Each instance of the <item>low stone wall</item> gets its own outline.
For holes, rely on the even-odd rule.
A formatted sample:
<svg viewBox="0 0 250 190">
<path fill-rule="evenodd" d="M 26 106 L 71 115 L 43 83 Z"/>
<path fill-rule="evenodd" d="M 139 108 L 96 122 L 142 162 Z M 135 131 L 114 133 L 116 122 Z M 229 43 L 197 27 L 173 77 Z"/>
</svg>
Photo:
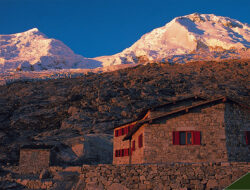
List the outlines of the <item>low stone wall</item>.
<svg viewBox="0 0 250 190">
<path fill-rule="evenodd" d="M 139 189 L 144 190 L 194 190 L 192 189 L 201 190 L 220 190 L 226 187 L 239 178 L 248 172 L 250 172 L 250 162 L 224 162 L 220 163 L 174 163 L 138 165 L 88 165 L 69 167 L 64 168 L 56 166 L 48 168 L 48 175 L 33 176 L 26 176 L 22 175 L 14 177 L 8 176 L 2 179 L 4 181 L 8 181 L 19 184 L 28 189 L 58 189 L 81 190 L 135 190 Z M 1 188 L 1 175 L 0 177 L 0 190 Z"/>
<path fill-rule="evenodd" d="M 157 190 L 170 189 L 184 189 L 200 189 L 222 189 L 226 187 L 243 175 L 250 171 L 250 163 L 242 162 L 226 162 L 222 163 L 178 163 L 137 165 L 122 165 L 118 166 L 112 165 L 99 165 L 95 166 L 85 165 L 82 168 L 78 183 L 73 189 L 77 190 L 84 189 L 96 189 L 100 190 L 105 189 L 110 190 L 145 189 L 153 189 Z"/>
</svg>

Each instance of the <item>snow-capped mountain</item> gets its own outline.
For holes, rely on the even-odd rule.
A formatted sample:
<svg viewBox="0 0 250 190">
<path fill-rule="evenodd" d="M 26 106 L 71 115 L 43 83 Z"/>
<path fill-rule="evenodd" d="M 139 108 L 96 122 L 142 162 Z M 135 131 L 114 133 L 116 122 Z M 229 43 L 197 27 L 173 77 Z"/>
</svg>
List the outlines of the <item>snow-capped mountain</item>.
<svg viewBox="0 0 250 190">
<path fill-rule="evenodd" d="M 60 41 L 55 39 L 51 39 L 47 37 L 36 28 L 24 32 L 15 34 L 7 35 L 0 35 L 0 71 L 21 70 L 29 71 L 34 70 L 60 69 L 75 68 L 93 68 L 100 67 L 101 63 L 97 61 L 90 59 L 82 57 L 84 56 L 74 54 L 72 50 Z"/>
<path fill-rule="evenodd" d="M 156 29 L 144 35 L 134 44 L 120 53 L 110 56 L 101 56 L 94 59 L 103 62 L 103 66 L 117 65 L 127 63 L 136 63 L 146 61 L 158 61 L 181 62 L 200 60 L 222 59 L 231 58 L 246 58 L 250 57 L 249 47 L 250 49 L 250 27 L 248 24 L 244 24 L 234 19 L 226 17 L 218 16 L 211 14 L 200 14 L 196 13 L 175 18 L 164 26 Z"/>
<path fill-rule="evenodd" d="M 201 14 L 196 13 L 175 18 L 164 26 L 156 29 L 144 35 L 135 43 L 130 47 L 115 55 L 92 58 L 86 58 L 80 55 L 76 55 L 72 50 L 60 41 L 55 39 L 51 39 L 47 37 L 36 28 L 20 33 L 8 35 L 0 35 L 0 72 L 15 70 L 34 71 L 53 69 L 70 69 L 74 68 L 93 69 L 99 67 L 115 68 L 114 65 L 118 67 L 124 64 L 156 62 L 173 62 L 184 63 L 189 61 L 204 60 L 239 59 L 246 58 L 250 58 L 250 26 L 233 19 L 226 17 L 218 16 L 211 14 Z"/>
</svg>

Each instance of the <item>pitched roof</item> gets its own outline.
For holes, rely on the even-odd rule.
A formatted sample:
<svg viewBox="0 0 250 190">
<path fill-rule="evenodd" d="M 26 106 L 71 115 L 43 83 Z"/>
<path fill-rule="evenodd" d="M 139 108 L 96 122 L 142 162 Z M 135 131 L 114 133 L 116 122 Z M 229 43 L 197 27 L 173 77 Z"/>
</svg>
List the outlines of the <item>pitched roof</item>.
<svg viewBox="0 0 250 190">
<path fill-rule="evenodd" d="M 184 98 L 169 102 L 162 104 L 147 108 L 140 112 L 137 118 L 128 122 L 124 123 L 114 127 L 114 128 L 108 130 L 110 130 L 115 129 L 121 127 L 125 125 L 130 124 L 143 119 L 146 115 L 148 112 L 149 111 L 153 111 L 159 108 L 163 108 L 161 107 L 176 105 L 177 103 L 186 102 L 184 101 L 199 100 L 205 100 L 205 98 L 192 95 Z"/>
<path fill-rule="evenodd" d="M 133 134 L 145 123 L 150 123 L 154 120 L 156 120 L 165 117 L 173 115 L 179 113 L 185 114 L 186 113 L 190 110 L 195 108 L 213 103 L 219 103 L 229 101 L 237 104 L 242 106 L 243 107 L 247 107 L 245 108 L 249 109 L 249 107 L 243 104 L 239 103 L 236 101 L 228 98 L 224 96 L 222 96 L 220 97 L 208 100 L 203 99 L 205 100 L 204 101 L 197 103 L 193 105 L 188 106 L 175 109 L 169 112 L 161 113 L 163 114 L 158 114 L 157 116 L 147 119 L 139 121 L 138 121 L 131 131 L 125 136 L 123 140 L 126 140 L 131 139 Z"/>
</svg>

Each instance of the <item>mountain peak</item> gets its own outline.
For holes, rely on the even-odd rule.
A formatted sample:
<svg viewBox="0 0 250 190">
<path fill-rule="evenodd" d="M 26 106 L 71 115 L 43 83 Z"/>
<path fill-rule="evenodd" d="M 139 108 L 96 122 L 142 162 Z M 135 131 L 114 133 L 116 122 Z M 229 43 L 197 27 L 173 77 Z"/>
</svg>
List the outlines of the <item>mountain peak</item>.
<svg viewBox="0 0 250 190">
<path fill-rule="evenodd" d="M 242 56 L 234 52 L 244 51 L 250 48 L 250 28 L 249 26 L 229 17 L 217 16 L 213 14 L 206 14 L 194 13 L 188 15 L 177 17 L 163 27 L 157 28 L 144 35 L 130 47 L 126 49 L 122 52 L 112 56 L 107 56 L 96 58 L 96 60 L 102 61 L 105 66 L 127 63 L 141 62 L 140 61 L 141 56 L 149 62 L 165 60 L 172 62 L 180 62 L 193 61 L 199 58 L 205 60 L 230 58 L 235 56 L 238 57 Z M 200 55 L 201 51 L 203 55 Z"/>
<path fill-rule="evenodd" d="M 32 33 L 35 32 L 39 32 L 38 28 L 32 28 L 32 29 L 25 31 L 28 32 Z"/>
<path fill-rule="evenodd" d="M 88 68 L 97 67 L 99 62 L 89 59 L 82 57 L 84 56 L 74 54 L 72 50 L 60 41 L 55 39 L 49 38 L 38 30 L 36 27 L 27 31 L 19 33 L 7 35 L 0 35 L 0 72 L 5 71 L 25 70 L 29 71 L 36 70 L 61 69 L 78 68 Z"/>
<path fill-rule="evenodd" d="M 164 26 L 157 28 L 144 35 L 130 47 L 115 55 L 98 57 L 92 59 L 88 59 L 76 54 L 64 44 L 58 40 L 49 38 L 42 33 L 36 28 L 31 29 L 25 32 L 8 35 L 0 35 L 0 71 L 13 70 L 17 69 L 24 70 L 40 70 L 55 69 L 78 68 L 92 68 L 134 63 L 138 63 L 159 62 L 163 61 L 183 63 L 192 61 L 250 58 L 250 26 L 228 17 L 218 16 L 211 14 L 192 13 L 188 15 L 177 17 Z"/>
</svg>

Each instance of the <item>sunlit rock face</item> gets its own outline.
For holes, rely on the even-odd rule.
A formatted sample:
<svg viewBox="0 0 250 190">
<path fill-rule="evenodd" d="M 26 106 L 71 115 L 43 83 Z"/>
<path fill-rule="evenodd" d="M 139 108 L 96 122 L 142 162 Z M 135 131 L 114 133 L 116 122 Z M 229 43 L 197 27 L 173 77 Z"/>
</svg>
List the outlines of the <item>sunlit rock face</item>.
<svg viewBox="0 0 250 190">
<path fill-rule="evenodd" d="M 250 46 L 250 28 L 248 24 L 244 24 L 234 19 L 226 17 L 218 16 L 211 14 L 201 14 L 196 13 L 175 18 L 164 26 L 156 29 L 144 35 L 134 44 L 120 53 L 110 56 L 97 57 L 96 60 L 101 61 L 106 66 L 127 63 L 133 63 L 140 62 L 140 59 L 146 57 L 148 61 L 158 61 L 181 62 L 196 60 L 209 60 L 214 59 L 237 58 L 245 58 L 250 56 L 249 48 Z"/>
<path fill-rule="evenodd" d="M 76 55 L 70 48 L 60 41 L 55 39 L 51 39 L 47 37 L 36 28 L 24 32 L 15 34 L 7 35 L 0 35 L 0 71 L 21 70 L 27 71 L 38 70 L 58 69 L 79 68 L 95 68 L 101 66 L 98 62 L 84 57 L 80 55 Z"/>
</svg>

